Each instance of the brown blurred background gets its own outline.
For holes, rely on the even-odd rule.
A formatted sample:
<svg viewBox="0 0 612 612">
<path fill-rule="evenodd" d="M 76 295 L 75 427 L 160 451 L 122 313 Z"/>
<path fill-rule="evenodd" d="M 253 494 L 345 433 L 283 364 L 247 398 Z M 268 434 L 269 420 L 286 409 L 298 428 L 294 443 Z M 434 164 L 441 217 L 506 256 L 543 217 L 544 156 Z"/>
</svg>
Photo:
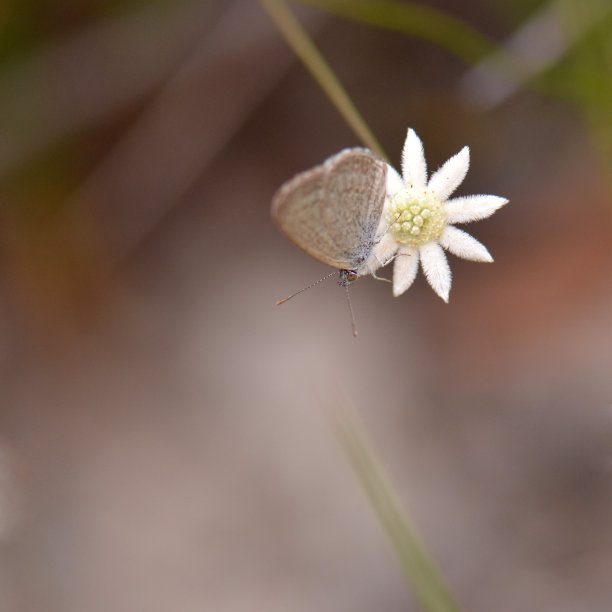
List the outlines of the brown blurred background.
<svg viewBox="0 0 612 612">
<path fill-rule="evenodd" d="M 360 334 L 353 340 L 343 292 L 330 281 L 275 309 L 274 302 L 329 271 L 288 243 L 269 219 L 269 199 L 281 181 L 358 141 L 311 77 L 294 57 L 257 1 L 47 2 L 5 3 L 0 11 L 0 377 L 0 611 L 294 611 L 417 610 L 386 542 L 322 415 L 344 388 L 363 418 L 374 447 L 464 609 L 475 612 L 530 610 L 597 612 L 612 609 L 612 250 L 608 164 L 598 125 L 579 96 L 553 95 L 542 87 L 519 87 L 496 103 L 487 102 L 486 80 L 474 89 L 469 64 L 425 40 L 340 19 L 314 9 L 296 11 L 396 165 L 408 125 L 422 137 L 431 170 L 468 143 L 472 167 L 458 194 L 495 193 L 512 201 L 491 219 L 466 228 L 489 248 L 496 262 L 486 266 L 449 257 L 454 277 L 449 306 L 434 295 L 421 274 L 408 293 L 395 300 L 388 285 L 365 278 L 351 288 Z M 425 2 L 463 19 L 501 44 L 531 19 L 535 3 Z M 588 79 L 610 88 L 610 53 L 582 66 Z"/>
</svg>

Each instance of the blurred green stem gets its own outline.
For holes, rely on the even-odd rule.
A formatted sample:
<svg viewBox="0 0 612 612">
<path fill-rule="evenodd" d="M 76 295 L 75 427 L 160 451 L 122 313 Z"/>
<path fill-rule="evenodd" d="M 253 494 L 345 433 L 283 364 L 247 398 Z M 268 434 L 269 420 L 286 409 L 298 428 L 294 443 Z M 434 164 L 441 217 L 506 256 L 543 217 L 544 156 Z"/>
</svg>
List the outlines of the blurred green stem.
<svg viewBox="0 0 612 612">
<path fill-rule="evenodd" d="M 366 440 L 349 404 L 346 409 L 334 408 L 331 415 L 332 428 L 344 452 L 370 501 L 374 511 L 390 542 L 405 576 L 413 591 L 422 609 L 427 612 L 459 612 L 460 608 L 455 602 L 440 573 L 416 535 L 407 516 L 397 498 L 393 487 Z"/>
<path fill-rule="evenodd" d="M 387 160 L 388 158 L 381 146 L 335 75 L 304 29 L 296 19 L 284 0 L 259 0 L 295 53 L 301 60 L 314 77 L 349 125 L 361 141 L 381 158 Z"/>
</svg>

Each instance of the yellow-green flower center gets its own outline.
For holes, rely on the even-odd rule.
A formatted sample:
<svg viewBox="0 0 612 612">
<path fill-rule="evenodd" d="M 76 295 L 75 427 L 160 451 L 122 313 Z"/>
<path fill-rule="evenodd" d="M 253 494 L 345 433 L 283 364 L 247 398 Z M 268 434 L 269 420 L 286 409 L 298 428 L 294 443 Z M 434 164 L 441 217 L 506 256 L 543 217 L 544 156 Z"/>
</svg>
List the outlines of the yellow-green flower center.
<svg viewBox="0 0 612 612">
<path fill-rule="evenodd" d="M 436 198 L 432 191 L 425 188 L 409 187 L 396 193 L 391 199 L 386 214 L 386 220 L 389 225 L 389 230 L 398 243 L 415 247 L 424 245 L 438 239 L 446 224 L 446 216 L 442 201 Z"/>
</svg>

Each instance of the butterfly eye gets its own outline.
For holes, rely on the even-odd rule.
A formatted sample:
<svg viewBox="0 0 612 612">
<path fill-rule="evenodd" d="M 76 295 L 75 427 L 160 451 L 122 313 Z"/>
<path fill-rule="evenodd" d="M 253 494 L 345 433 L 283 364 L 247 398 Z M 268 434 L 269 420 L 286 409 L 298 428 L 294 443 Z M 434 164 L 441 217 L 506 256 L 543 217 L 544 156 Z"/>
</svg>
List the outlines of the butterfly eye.
<svg viewBox="0 0 612 612">
<path fill-rule="evenodd" d="M 338 281 L 338 285 L 342 287 L 347 287 L 351 283 L 358 278 L 358 273 L 354 270 L 350 270 L 344 269 L 339 271 L 340 273 Z"/>
</svg>

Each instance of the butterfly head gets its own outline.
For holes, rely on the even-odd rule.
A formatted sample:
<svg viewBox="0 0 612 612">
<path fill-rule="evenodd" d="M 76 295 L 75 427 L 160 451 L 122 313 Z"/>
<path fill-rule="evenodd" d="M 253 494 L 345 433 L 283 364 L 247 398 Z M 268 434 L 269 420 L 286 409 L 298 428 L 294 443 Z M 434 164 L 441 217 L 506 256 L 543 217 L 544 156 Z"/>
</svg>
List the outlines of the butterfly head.
<svg viewBox="0 0 612 612">
<path fill-rule="evenodd" d="M 358 273 L 354 270 L 350 270 L 344 269 L 340 270 L 338 282 L 338 285 L 342 287 L 346 287 L 359 277 Z"/>
</svg>

